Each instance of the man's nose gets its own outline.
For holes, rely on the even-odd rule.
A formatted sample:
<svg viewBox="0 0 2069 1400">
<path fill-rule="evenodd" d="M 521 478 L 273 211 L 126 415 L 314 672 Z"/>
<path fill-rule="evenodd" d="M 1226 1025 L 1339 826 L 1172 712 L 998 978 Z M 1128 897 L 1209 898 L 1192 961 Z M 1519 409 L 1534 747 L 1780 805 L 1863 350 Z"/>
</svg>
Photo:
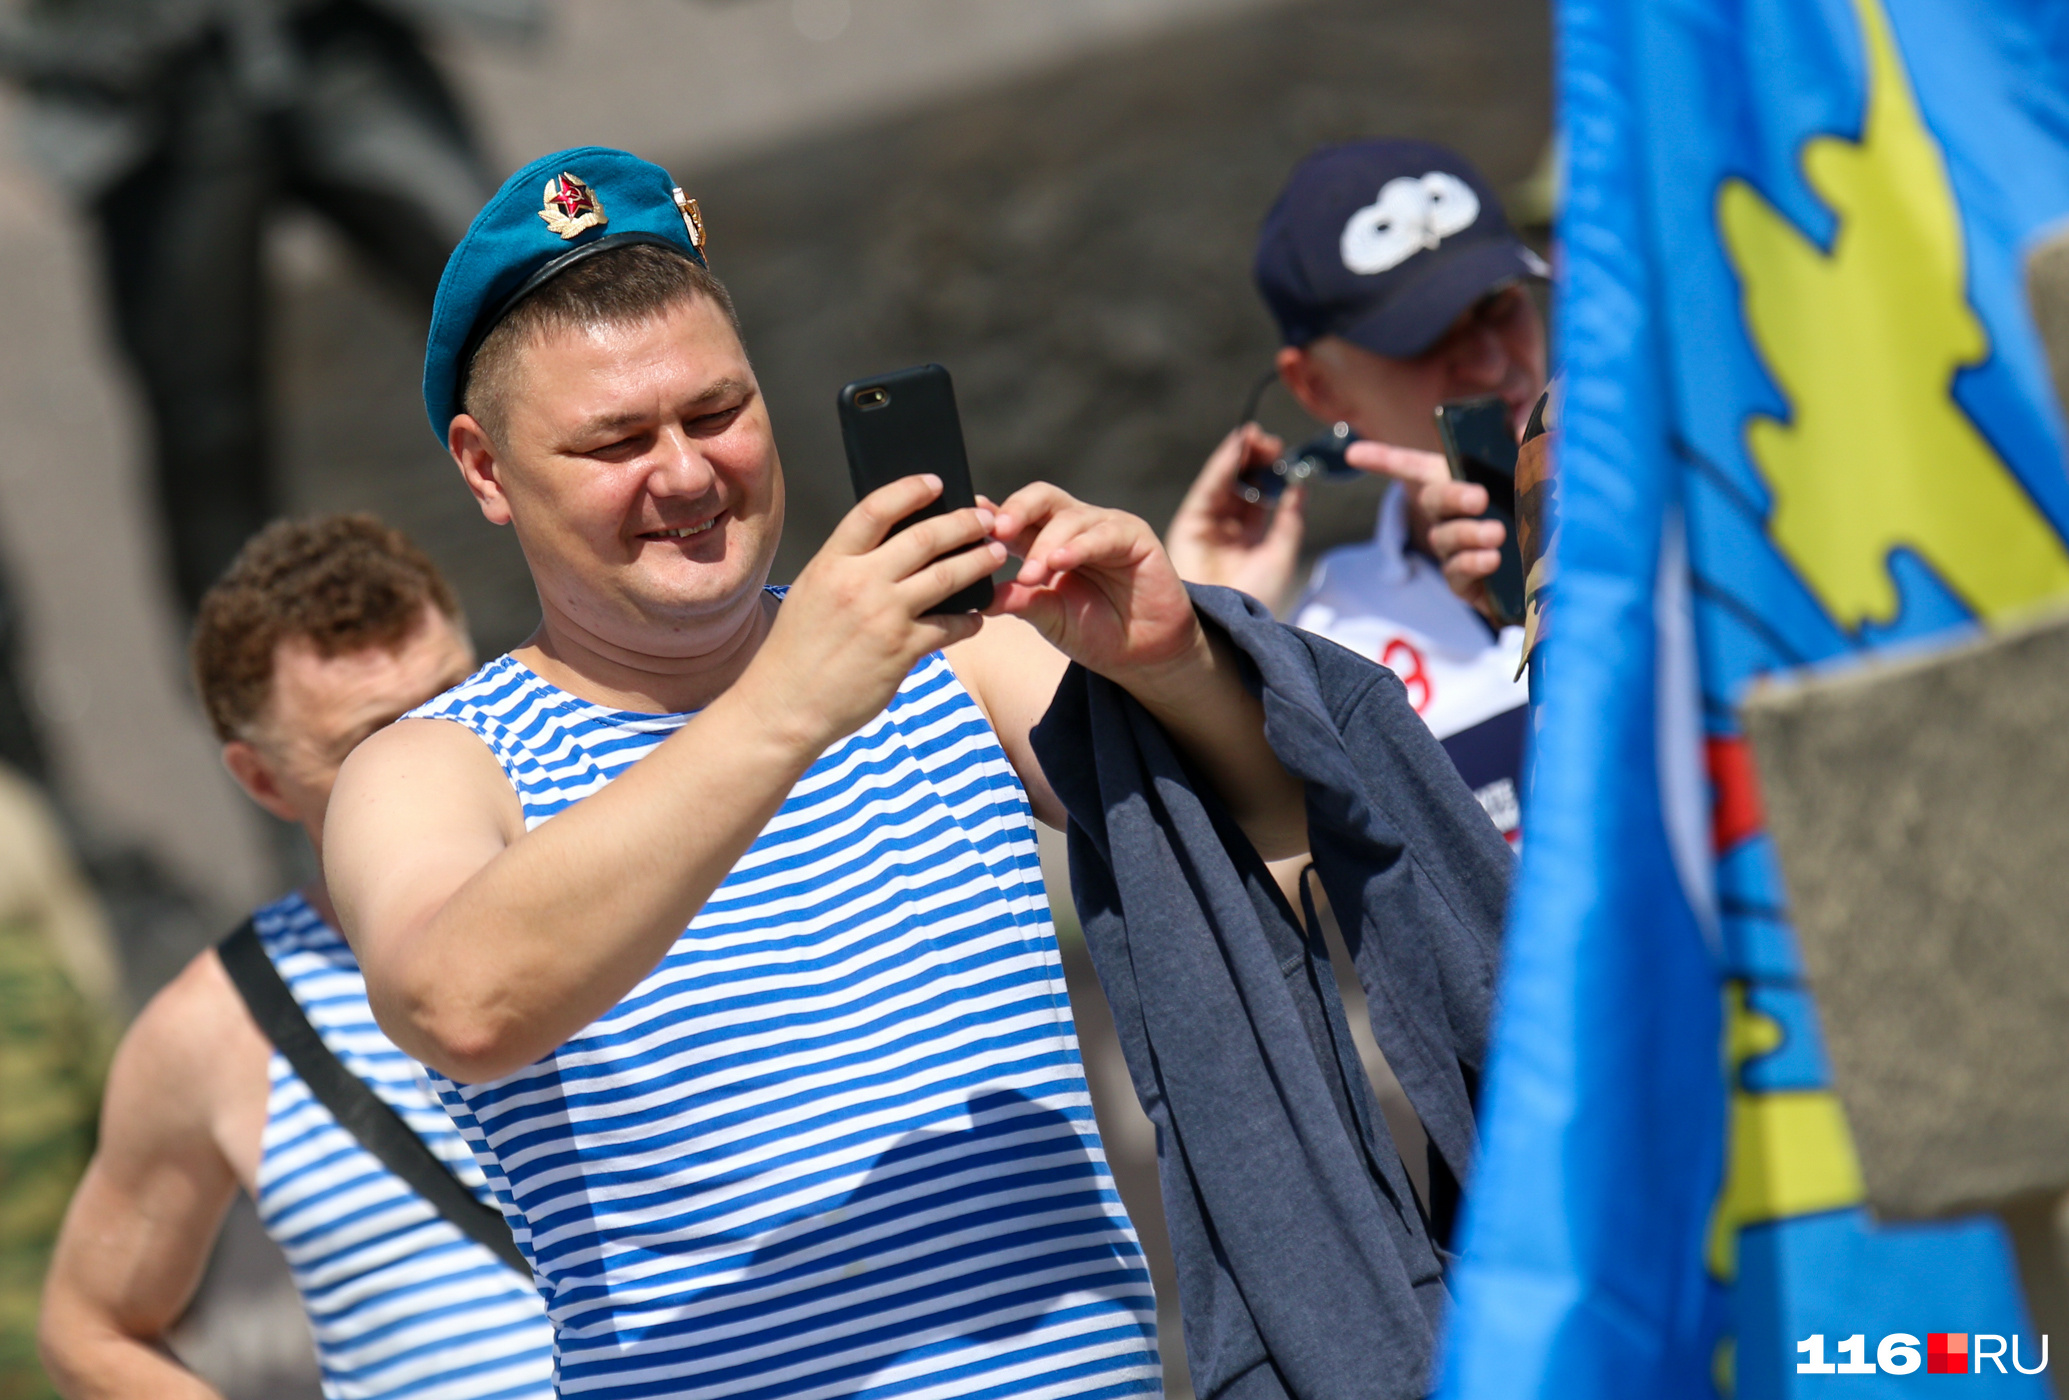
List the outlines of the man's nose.
<svg viewBox="0 0 2069 1400">
<path fill-rule="evenodd" d="M 715 483 L 716 473 L 696 442 L 677 425 L 670 425 L 660 435 L 650 461 L 652 465 L 647 478 L 648 491 L 659 497 L 698 497 L 709 491 Z"/>
</svg>

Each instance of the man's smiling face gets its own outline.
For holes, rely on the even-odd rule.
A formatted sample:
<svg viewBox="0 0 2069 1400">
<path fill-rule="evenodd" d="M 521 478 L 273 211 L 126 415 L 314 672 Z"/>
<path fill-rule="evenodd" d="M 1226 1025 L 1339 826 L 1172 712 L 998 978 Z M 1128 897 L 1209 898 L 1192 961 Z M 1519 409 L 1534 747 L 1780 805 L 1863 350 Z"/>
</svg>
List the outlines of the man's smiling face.
<svg viewBox="0 0 2069 1400">
<path fill-rule="evenodd" d="M 781 471 L 764 402 L 738 335 L 719 306 L 697 295 L 642 323 L 545 331 L 521 350 L 497 457 L 498 485 L 544 603 L 603 642 L 652 655 L 694 652 L 757 604 L 780 538 L 784 501 Z"/>
</svg>

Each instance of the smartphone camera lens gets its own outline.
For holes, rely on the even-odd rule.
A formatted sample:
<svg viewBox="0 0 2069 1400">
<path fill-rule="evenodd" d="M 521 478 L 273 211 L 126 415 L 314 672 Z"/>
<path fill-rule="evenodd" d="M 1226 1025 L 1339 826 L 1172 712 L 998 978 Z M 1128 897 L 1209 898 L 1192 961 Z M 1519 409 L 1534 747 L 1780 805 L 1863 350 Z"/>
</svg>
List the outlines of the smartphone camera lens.
<svg viewBox="0 0 2069 1400">
<path fill-rule="evenodd" d="M 867 410 L 880 408 L 887 404 L 889 397 L 888 392 L 879 386 L 862 389 L 855 394 L 854 401 L 858 409 Z"/>
</svg>

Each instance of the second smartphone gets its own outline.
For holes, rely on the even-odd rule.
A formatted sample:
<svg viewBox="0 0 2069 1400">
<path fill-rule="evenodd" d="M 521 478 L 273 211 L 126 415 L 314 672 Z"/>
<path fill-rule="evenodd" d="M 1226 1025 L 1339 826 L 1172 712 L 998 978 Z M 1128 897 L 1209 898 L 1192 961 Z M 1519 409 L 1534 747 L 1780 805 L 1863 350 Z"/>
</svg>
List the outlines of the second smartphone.
<svg viewBox="0 0 2069 1400">
<path fill-rule="evenodd" d="M 940 496 L 893 527 L 892 534 L 919 521 L 976 505 L 950 373 L 940 365 L 929 364 L 853 381 L 839 391 L 838 410 L 851 481 L 858 499 L 902 477 L 931 472 L 944 483 Z M 993 583 L 988 576 L 961 590 L 926 611 L 937 614 L 982 610 L 993 602 Z"/>
<path fill-rule="evenodd" d="M 1485 582 L 1503 625 L 1520 625 L 1524 611 L 1524 583 L 1515 510 L 1515 471 L 1519 448 L 1510 428 L 1508 407 L 1499 397 L 1488 397 L 1444 403 L 1436 411 L 1438 431 L 1454 479 L 1480 485 L 1488 491 L 1489 506 L 1481 518 L 1501 521 L 1506 528 L 1497 569 Z"/>
</svg>

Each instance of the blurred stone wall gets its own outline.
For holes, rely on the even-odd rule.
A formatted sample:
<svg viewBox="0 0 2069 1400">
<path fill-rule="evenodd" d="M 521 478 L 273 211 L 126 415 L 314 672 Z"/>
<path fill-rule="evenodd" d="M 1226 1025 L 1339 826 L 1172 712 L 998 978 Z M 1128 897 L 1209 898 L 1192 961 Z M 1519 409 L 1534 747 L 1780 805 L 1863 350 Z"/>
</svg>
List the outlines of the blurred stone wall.
<svg viewBox="0 0 2069 1400">
<path fill-rule="evenodd" d="M 1229 426 L 1278 343 L 1248 276 L 1255 229 L 1291 165 L 1319 143 L 1377 134 L 1425 136 L 1463 148 L 1499 187 L 1523 177 L 1544 147 L 1549 113 L 1548 13 L 1541 0 L 1296 0 L 1135 41 L 1007 85 L 706 168 L 675 158 L 670 168 L 704 205 L 715 269 L 734 291 L 786 465 L 791 517 L 775 577 L 791 578 L 851 502 L 832 404 L 839 385 L 866 374 L 933 359 L 953 371 L 978 487 L 996 496 L 1037 477 L 1164 524 L 1204 455 Z M 481 522 L 425 426 L 415 388 L 422 327 L 344 264 L 317 228 L 302 224 L 279 240 L 287 296 L 281 309 L 282 416 L 298 508 L 374 507 L 419 535 L 456 578 L 486 649 L 512 645 L 536 613 L 513 542 Z M 1313 510 L 1312 549 L 1369 534 L 1378 490 L 1362 485 L 1322 487 Z M 1267 417 L 1301 432 L 1300 415 L 1276 392 Z"/>
<path fill-rule="evenodd" d="M 986 95 L 711 171 L 679 170 L 708 213 L 714 268 L 735 292 L 758 373 L 769 396 L 790 484 L 790 521 L 778 577 L 795 572 L 851 502 L 832 404 L 838 386 L 865 374 L 933 359 L 953 372 L 979 490 L 995 496 L 1045 477 L 1088 499 L 1142 513 L 1161 528 L 1211 445 L 1234 423 L 1247 389 L 1268 366 L 1278 340 L 1249 280 L 1256 227 L 1292 165 L 1317 144 L 1376 134 L 1419 135 L 1459 145 L 1501 186 L 1524 175 L 1543 147 L 1549 99 L 1545 6 L 1513 0 L 1309 0 L 1155 38 Z M 1373 492 L 1318 496 L 1317 544 L 1369 534 Z"/>
</svg>

